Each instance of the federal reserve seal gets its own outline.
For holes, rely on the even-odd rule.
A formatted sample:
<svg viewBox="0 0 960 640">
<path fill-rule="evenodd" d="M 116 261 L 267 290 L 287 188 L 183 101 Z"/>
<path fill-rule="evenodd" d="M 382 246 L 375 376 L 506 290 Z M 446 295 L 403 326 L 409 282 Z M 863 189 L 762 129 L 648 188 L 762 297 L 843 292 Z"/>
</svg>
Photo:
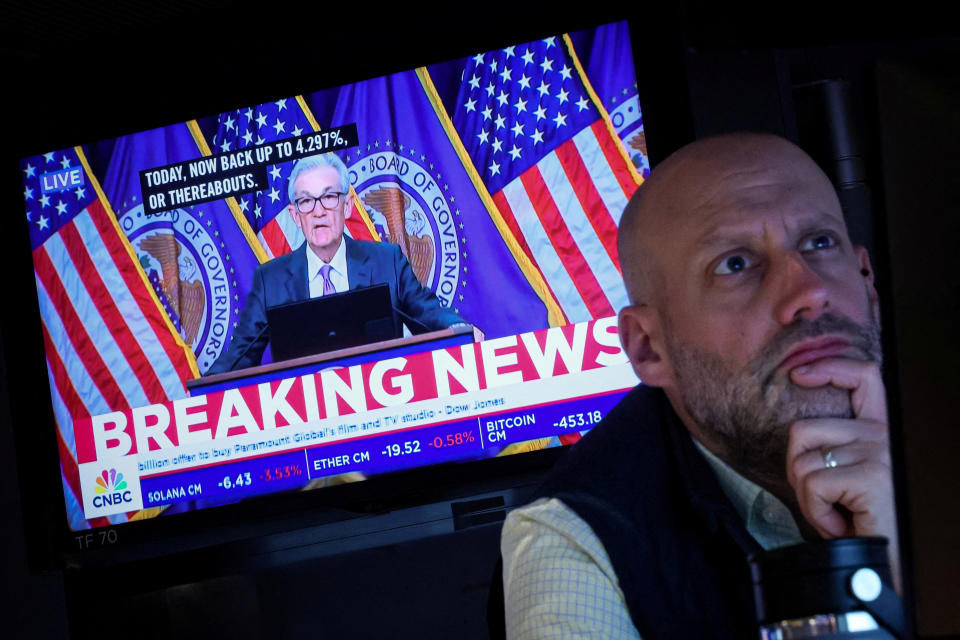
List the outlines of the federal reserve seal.
<svg viewBox="0 0 960 640">
<path fill-rule="evenodd" d="M 387 141 L 383 144 L 378 141 L 364 150 L 358 149 L 345 158 L 352 184 L 383 241 L 399 245 L 421 283 L 433 290 L 443 304 L 456 310 L 457 303 L 463 300 L 463 290 L 466 286 L 465 269 L 461 267 L 461 260 L 466 258 L 464 227 L 459 210 L 454 206 L 456 198 L 442 179 L 442 175 L 424 156 L 413 149 Z"/>
<path fill-rule="evenodd" d="M 216 360 L 228 342 L 230 330 L 240 305 L 236 279 L 225 244 L 218 238 L 211 219 L 204 224 L 204 212 L 194 207 L 144 216 L 142 204 L 126 212 L 119 220 L 121 227 L 131 243 L 142 267 L 176 329 L 195 354 L 200 372 L 205 372 Z"/>
</svg>

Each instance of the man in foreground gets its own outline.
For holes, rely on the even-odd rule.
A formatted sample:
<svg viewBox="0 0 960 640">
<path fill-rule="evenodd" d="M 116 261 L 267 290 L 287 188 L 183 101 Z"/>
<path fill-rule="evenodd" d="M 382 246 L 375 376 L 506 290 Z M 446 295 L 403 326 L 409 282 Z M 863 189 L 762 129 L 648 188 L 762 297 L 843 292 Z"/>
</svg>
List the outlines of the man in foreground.
<svg viewBox="0 0 960 640">
<path fill-rule="evenodd" d="M 820 537 L 883 535 L 890 540 L 893 571 L 897 576 L 896 536 L 884 390 L 880 374 L 879 309 L 869 259 L 863 247 L 852 247 L 832 184 L 807 155 L 785 140 L 761 134 L 732 134 L 694 142 L 665 160 L 631 200 L 621 222 L 617 247 L 631 304 L 620 312 L 619 327 L 623 347 L 643 385 L 637 387 L 559 463 L 533 503 L 510 514 L 504 526 L 502 544 L 507 632 L 510 638 L 574 637 L 756 637 L 747 554 Z"/>
<path fill-rule="evenodd" d="M 334 153 L 304 157 L 295 163 L 289 179 L 289 214 L 306 239 L 301 247 L 260 266 L 254 271 L 253 282 L 230 346 L 208 370 L 207 375 L 258 365 L 270 338 L 266 312 L 267 308 L 383 283 L 389 284 L 393 306 L 422 324 L 414 330 L 436 330 L 465 322 L 451 309 L 443 307 L 434 293 L 420 284 L 407 260 L 396 245 L 355 241 L 344 236 L 344 225 L 352 210 L 348 197 L 349 183 L 346 166 Z"/>
</svg>

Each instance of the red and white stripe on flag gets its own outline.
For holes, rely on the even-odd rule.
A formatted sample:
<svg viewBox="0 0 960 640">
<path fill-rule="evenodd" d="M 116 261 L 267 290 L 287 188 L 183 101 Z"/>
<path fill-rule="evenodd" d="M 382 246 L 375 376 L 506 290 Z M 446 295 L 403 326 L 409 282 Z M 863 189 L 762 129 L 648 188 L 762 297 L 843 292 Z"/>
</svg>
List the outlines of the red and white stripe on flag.
<svg viewBox="0 0 960 640">
<path fill-rule="evenodd" d="M 624 207 L 638 186 L 605 122 L 601 118 L 560 145 L 493 196 L 507 224 L 523 250 L 540 272 L 570 323 L 615 315 L 627 302 L 616 247 L 617 230 Z"/>
<path fill-rule="evenodd" d="M 95 201 L 33 251 L 36 280 L 54 411 L 58 427 L 58 441 L 64 480 L 78 502 L 82 504 L 73 431 L 73 420 L 186 396 L 185 381 L 196 377 L 186 347 L 173 333 L 167 320 L 101 202 Z M 108 523 L 105 518 L 91 522 L 92 526 Z"/>
</svg>

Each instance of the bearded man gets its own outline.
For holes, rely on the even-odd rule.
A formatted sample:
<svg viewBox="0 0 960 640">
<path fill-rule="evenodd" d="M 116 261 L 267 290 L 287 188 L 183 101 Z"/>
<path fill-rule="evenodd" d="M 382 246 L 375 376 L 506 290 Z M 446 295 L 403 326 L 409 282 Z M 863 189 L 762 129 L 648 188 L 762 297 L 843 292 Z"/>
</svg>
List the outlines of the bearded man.
<svg viewBox="0 0 960 640">
<path fill-rule="evenodd" d="M 619 332 L 625 352 L 641 382 L 557 465 L 533 503 L 508 515 L 501 538 L 507 637 L 756 638 L 748 554 L 818 538 L 879 535 L 889 538 L 895 576 L 897 536 L 890 465 L 885 394 L 880 372 L 878 301 L 867 251 L 851 243 L 835 191 L 826 176 L 801 149 L 775 136 L 743 133 L 707 138 L 684 147 L 660 164 L 628 204 L 621 222 L 617 247 L 631 304 L 619 313 Z"/>
</svg>

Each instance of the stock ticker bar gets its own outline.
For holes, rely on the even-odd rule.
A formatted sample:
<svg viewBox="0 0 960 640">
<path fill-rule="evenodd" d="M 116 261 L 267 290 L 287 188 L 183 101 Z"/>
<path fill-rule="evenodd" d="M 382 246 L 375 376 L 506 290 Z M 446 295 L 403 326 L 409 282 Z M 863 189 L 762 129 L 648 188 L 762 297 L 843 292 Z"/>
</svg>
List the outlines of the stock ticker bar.
<svg viewBox="0 0 960 640">
<path fill-rule="evenodd" d="M 201 499 L 240 498 L 302 487 L 313 479 L 352 472 L 381 473 L 439 463 L 482 458 L 488 450 L 500 451 L 509 444 L 569 433 L 589 430 L 625 395 L 626 390 L 613 393 L 446 422 L 440 425 L 412 428 L 379 435 L 367 435 L 337 442 L 239 461 L 169 474 L 141 477 L 141 488 L 144 507 L 154 507 Z"/>
</svg>

